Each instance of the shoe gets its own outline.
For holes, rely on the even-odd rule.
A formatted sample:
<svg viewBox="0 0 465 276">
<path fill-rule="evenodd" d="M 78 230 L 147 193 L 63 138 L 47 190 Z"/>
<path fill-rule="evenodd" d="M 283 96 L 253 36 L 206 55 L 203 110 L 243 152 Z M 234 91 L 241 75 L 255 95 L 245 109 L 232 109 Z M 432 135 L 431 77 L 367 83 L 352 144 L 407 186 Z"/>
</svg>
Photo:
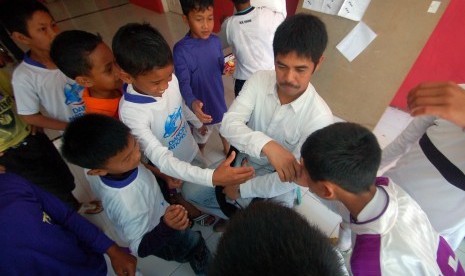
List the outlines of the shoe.
<svg viewBox="0 0 465 276">
<path fill-rule="evenodd" d="M 219 219 L 217 223 L 213 226 L 213 231 L 216 232 L 224 232 L 226 229 L 228 224 L 228 220 L 220 219 Z"/>
<path fill-rule="evenodd" d="M 83 214 L 96 214 L 101 213 L 104 209 L 102 205 L 101 201 L 96 200 L 88 203 L 81 203 L 81 205 L 78 210 L 78 213 Z"/>
</svg>

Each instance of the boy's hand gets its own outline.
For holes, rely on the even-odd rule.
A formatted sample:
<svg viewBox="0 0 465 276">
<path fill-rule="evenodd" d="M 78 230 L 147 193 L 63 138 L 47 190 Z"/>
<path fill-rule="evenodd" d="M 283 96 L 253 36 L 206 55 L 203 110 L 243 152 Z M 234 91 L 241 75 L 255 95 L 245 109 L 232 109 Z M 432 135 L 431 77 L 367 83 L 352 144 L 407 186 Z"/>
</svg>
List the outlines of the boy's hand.
<svg viewBox="0 0 465 276">
<path fill-rule="evenodd" d="M 202 125 L 202 127 L 198 128 L 199 133 L 203 136 L 207 134 L 208 133 L 208 129 L 206 125 Z"/>
<path fill-rule="evenodd" d="M 106 252 L 109 257 L 114 271 L 117 275 L 121 275 L 134 276 L 136 271 L 136 267 L 137 261 L 136 257 L 126 252 L 114 243 Z"/>
<path fill-rule="evenodd" d="M 232 67 L 228 66 L 229 67 L 225 67 L 225 69 L 223 73 L 226 76 L 232 76 L 234 74 L 235 70 L 235 66 Z"/>
<path fill-rule="evenodd" d="M 301 166 L 292 153 L 278 143 L 274 141 L 270 141 L 263 147 L 262 151 L 267 157 L 271 164 L 276 170 L 282 182 L 292 182 L 301 175 Z"/>
<path fill-rule="evenodd" d="M 206 114 L 202 111 L 203 105 L 203 103 L 199 100 L 194 100 L 192 103 L 192 109 L 194 113 L 201 122 L 205 124 L 205 123 L 209 123 L 212 122 L 212 118 L 210 115 Z"/>
<path fill-rule="evenodd" d="M 166 224 L 171 228 L 177 230 L 183 230 L 187 228 L 189 224 L 189 220 L 188 217 L 187 212 L 183 206 L 179 205 L 170 205 L 166 210 L 163 219 L 165 223 Z"/>
<path fill-rule="evenodd" d="M 183 183 L 183 181 L 179 179 L 166 175 L 166 178 L 163 180 L 165 180 L 167 184 L 169 189 L 174 189 L 181 188 Z"/>
<path fill-rule="evenodd" d="M 253 167 L 231 167 L 231 163 L 235 160 L 234 159 L 237 153 L 233 152 L 214 170 L 213 177 L 213 185 L 224 186 L 236 185 L 241 184 L 254 177 L 254 171 Z"/>
<path fill-rule="evenodd" d="M 440 83 L 442 82 L 434 82 L 432 83 L 422 83 L 410 91 L 407 98 L 409 108 L 410 108 L 412 116 L 429 115 L 434 115 L 450 121 L 459 126 L 465 127 L 465 90 L 453 82 Z"/>
<path fill-rule="evenodd" d="M 236 200 L 236 199 L 240 198 L 240 194 L 239 185 L 232 185 L 223 188 L 223 194 L 225 194 L 228 198 L 232 200 Z"/>
</svg>

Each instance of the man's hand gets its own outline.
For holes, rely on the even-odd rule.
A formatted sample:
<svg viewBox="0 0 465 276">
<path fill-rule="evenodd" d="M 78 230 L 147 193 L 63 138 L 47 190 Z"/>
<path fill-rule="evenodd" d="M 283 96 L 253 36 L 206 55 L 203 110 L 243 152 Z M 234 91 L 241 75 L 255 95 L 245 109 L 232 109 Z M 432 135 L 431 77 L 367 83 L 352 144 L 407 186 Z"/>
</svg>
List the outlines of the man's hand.
<svg viewBox="0 0 465 276">
<path fill-rule="evenodd" d="M 292 153 L 290 152 L 278 143 L 272 140 L 263 147 L 262 151 L 267 157 L 271 164 L 276 170 L 282 182 L 292 182 L 298 177 L 300 177 L 302 168 L 301 166 Z"/>
<path fill-rule="evenodd" d="M 136 271 L 136 267 L 137 261 L 136 257 L 126 252 L 117 245 L 113 244 L 106 252 L 109 257 L 114 271 L 117 275 L 121 275 L 134 276 Z"/>
<path fill-rule="evenodd" d="M 410 91 L 407 98 L 408 105 L 412 116 L 429 115 L 434 115 L 450 121 L 462 127 L 465 127 L 465 90 L 453 82 L 440 83 L 442 82 L 431 82 L 429 83 L 422 83 Z"/>
<path fill-rule="evenodd" d="M 213 174 L 213 185 L 224 186 L 236 185 L 241 184 L 254 177 L 254 171 L 253 167 L 231 167 L 231 164 L 234 160 L 236 153 L 232 151 L 231 155 L 226 158 L 215 170 Z"/>
<path fill-rule="evenodd" d="M 194 113 L 201 122 L 205 124 L 205 123 L 209 123 L 212 122 L 212 117 L 209 115 L 204 113 L 202 109 L 203 108 L 203 104 L 202 102 L 198 100 L 194 100 L 192 103 L 192 109 Z"/>
<path fill-rule="evenodd" d="M 223 188 L 223 194 L 225 194 L 228 198 L 232 200 L 236 200 L 236 199 L 240 198 L 240 196 L 239 185 L 232 185 Z"/>
<path fill-rule="evenodd" d="M 199 133 L 203 136 L 204 136 L 208 133 L 208 129 L 206 125 L 202 125 L 202 127 L 198 128 Z"/>
<path fill-rule="evenodd" d="M 170 205 L 166 210 L 163 219 L 165 223 L 166 224 L 171 228 L 177 230 L 183 230 L 187 228 L 189 224 L 189 221 L 187 212 L 183 206 L 179 205 Z"/>
</svg>

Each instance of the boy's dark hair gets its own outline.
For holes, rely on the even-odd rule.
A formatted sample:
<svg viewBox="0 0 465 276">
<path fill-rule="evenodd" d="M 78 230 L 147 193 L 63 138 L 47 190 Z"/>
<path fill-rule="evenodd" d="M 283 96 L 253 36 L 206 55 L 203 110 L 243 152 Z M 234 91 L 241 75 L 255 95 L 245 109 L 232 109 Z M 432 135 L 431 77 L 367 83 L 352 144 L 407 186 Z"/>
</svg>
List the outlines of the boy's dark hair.
<svg viewBox="0 0 465 276">
<path fill-rule="evenodd" d="M 47 13 L 51 16 L 50 12 L 46 6 L 36 0 L 8 0 L 3 2 L 0 6 L 0 21 L 3 26 L 8 30 L 10 34 L 16 32 L 20 33 L 29 37 L 30 35 L 27 28 L 27 23 L 32 17 L 34 13 L 38 11 L 42 11 Z"/>
<path fill-rule="evenodd" d="M 269 201 L 265 201 L 252 204 L 242 212 L 237 213 L 231 220 L 218 245 L 216 254 L 209 270 L 209 276 L 227 276 L 244 275 L 242 276 L 270 275 L 343 275 L 341 267 L 342 263 L 328 239 L 315 227 L 310 225 L 307 220 L 295 211 L 291 209 Z"/>
<path fill-rule="evenodd" d="M 286 55 L 292 52 L 296 52 L 297 56 L 310 58 L 316 66 L 318 63 L 327 45 L 328 38 L 326 29 L 324 24 L 318 17 L 308 14 L 301 13 L 287 18 L 284 22 L 279 25 L 275 33 L 273 41 L 273 49 L 275 58 L 278 54 L 282 55 Z"/>
<path fill-rule="evenodd" d="M 357 194 L 367 191 L 374 183 L 381 158 L 381 150 L 377 140 L 371 131 L 360 125 L 353 123 L 336 123 L 316 131 L 309 136 L 301 148 L 301 155 L 304 160 L 305 166 L 310 176 L 313 181 L 321 181 L 326 180 L 334 183 L 343 189 L 352 193 Z"/>
<path fill-rule="evenodd" d="M 204 11 L 210 7 L 214 7 L 214 1 L 212 0 L 180 0 L 181 5 L 184 16 L 188 16 L 189 12 L 195 10 Z"/>
<path fill-rule="evenodd" d="M 69 123 L 63 135 L 62 139 L 63 143 L 61 147 L 61 151 L 64 158 L 70 162 L 84 168 L 93 169 L 99 169 L 104 168 L 108 160 L 123 150 L 128 146 L 128 140 L 130 136 L 130 129 L 123 123 L 111 117 L 98 114 L 87 114 Z"/>
<path fill-rule="evenodd" d="M 113 38 L 112 44 L 112 48 L 117 64 L 127 73 L 134 77 L 141 75 L 155 69 L 163 68 L 173 63 L 173 59 L 171 50 L 168 44 L 159 31 L 147 23 L 130 23 L 121 27 L 117 32 Z"/>
<path fill-rule="evenodd" d="M 102 36 L 79 30 L 71 30 L 69 31 L 65 31 L 57 35 L 54 39 L 51 46 L 50 55 L 53 61 L 62 72 L 71 79 L 74 79 L 78 76 L 90 75 L 89 74 L 93 66 L 90 62 L 89 56 L 102 41 Z"/>
</svg>

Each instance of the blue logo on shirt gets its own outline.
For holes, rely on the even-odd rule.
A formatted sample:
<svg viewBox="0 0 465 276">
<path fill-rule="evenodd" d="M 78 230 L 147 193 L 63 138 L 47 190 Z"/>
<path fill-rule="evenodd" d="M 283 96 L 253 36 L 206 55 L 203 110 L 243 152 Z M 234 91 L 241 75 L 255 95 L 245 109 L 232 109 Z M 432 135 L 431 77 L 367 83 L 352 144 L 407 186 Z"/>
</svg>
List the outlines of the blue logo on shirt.
<svg viewBox="0 0 465 276">
<path fill-rule="evenodd" d="M 183 138 L 187 136 L 187 130 L 185 124 L 182 124 L 182 120 L 181 119 L 182 115 L 182 111 L 181 107 L 179 107 L 170 115 L 168 115 L 168 117 L 165 123 L 165 132 L 163 136 L 165 138 L 171 137 L 169 142 L 168 143 L 168 149 L 171 150 L 175 149 L 181 142 Z"/>
<path fill-rule="evenodd" d="M 72 84 L 68 83 L 66 83 L 64 88 L 65 100 L 65 104 L 68 105 L 72 104 L 75 105 L 81 105 L 83 102 L 80 93 L 83 89 L 83 87 L 76 83 Z"/>
</svg>

